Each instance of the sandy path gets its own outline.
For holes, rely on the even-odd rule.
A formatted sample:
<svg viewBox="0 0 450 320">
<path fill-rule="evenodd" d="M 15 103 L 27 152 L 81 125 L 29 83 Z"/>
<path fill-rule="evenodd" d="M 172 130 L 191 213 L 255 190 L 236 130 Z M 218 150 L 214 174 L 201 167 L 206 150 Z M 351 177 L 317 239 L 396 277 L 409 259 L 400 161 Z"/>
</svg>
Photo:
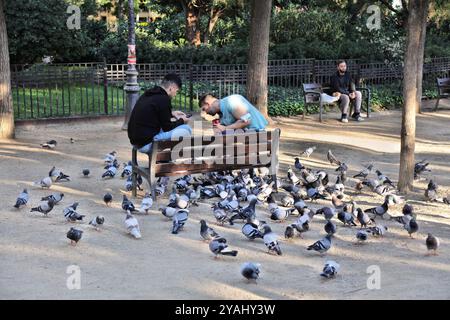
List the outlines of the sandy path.
<svg viewBox="0 0 450 320">
<path fill-rule="evenodd" d="M 129 160 L 131 153 L 126 133 L 120 130 L 121 120 L 25 126 L 17 128 L 17 141 L 0 141 L 0 198 L 2 205 L 0 211 L 0 298 L 5 299 L 233 299 L 411 299 L 450 299 L 450 207 L 443 204 L 424 202 L 423 191 L 427 181 L 416 183 L 416 192 L 407 197 L 418 213 L 420 229 L 413 240 L 395 222 L 383 221 L 389 228 L 388 236 L 360 246 L 353 245 L 355 230 L 343 228 L 338 220 L 338 234 L 331 249 L 324 258 L 305 250 L 306 246 L 323 237 L 323 217 L 316 217 L 304 238 L 282 243 L 283 257 L 268 255 L 261 241 L 248 241 L 241 234 L 241 223 L 223 227 L 213 225 L 216 230 L 227 238 L 230 246 L 239 250 L 239 256 L 214 261 L 206 243 L 199 240 L 199 220 L 205 218 L 211 225 L 214 220 L 208 202 L 192 209 L 185 230 L 176 235 L 170 234 L 171 224 L 155 209 L 147 216 L 138 215 L 143 237 L 140 241 L 126 236 L 122 223 L 124 216 L 120 206 L 125 181 L 118 177 L 108 181 L 101 181 L 103 155 L 117 149 L 120 162 Z M 282 130 L 282 141 L 280 147 L 281 177 L 294 158 L 308 145 L 317 145 L 317 149 L 304 164 L 316 168 L 332 169 L 326 161 L 325 152 L 330 148 L 351 167 L 349 175 L 371 161 L 386 174 L 397 180 L 400 142 L 398 138 L 401 114 L 396 111 L 377 113 L 365 123 L 350 123 L 344 126 L 337 122 L 332 114 L 326 114 L 324 123 L 320 124 L 314 119 L 288 118 L 277 124 Z M 417 159 L 427 158 L 432 164 L 428 178 L 437 179 L 442 197 L 450 193 L 450 110 L 418 116 Z M 77 247 L 69 246 L 66 231 L 73 225 L 64 221 L 62 208 L 75 201 L 79 201 L 79 212 L 90 218 L 100 214 L 106 217 L 105 229 L 98 233 L 85 223 L 76 225 L 85 232 Z M 54 191 L 65 192 L 65 199 L 46 218 L 29 212 L 31 205 L 36 205 L 41 197 Z M 30 183 L 45 176 L 54 164 L 72 177 L 73 182 L 54 184 L 49 191 L 33 188 Z M 245 283 L 239 273 L 239 266 L 245 261 L 256 261 L 262 264 L 262 277 L 257 285 Z M 324 263 L 329 258 L 341 263 L 341 272 L 336 279 L 325 282 L 318 276 Z M 441 239 L 440 256 L 425 257 L 425 237 L 429 231 Z M 66 286 L 68 265 L 78 265 L 81 271 L 81 290 L 69 290 Z M 369 276 L 366 269 L 371 265 L 379 265 L 381 272 L 381 290 L 368 290 L 366 283 Z M 17 211 L 11 207 L 23 187 L 29 187 L 31 198 L 27 207 Z M 353 198 L 364 208 L 380 203 L 383 199 L 367 191 Z M 56 150 L 48 151 L 40 148 L 38 144 L 53 138 L 59 142 Z M 101 197 L 108 191 L 114 195 L 113 208 L 106 208 Z M 282 236 L 287 223 L 272 223 L 275 232 Z M 91 178 L 83 178 L 80 171 L 84 166 L 91 169 Z M 267 208 L 257 207 L 259 216 L 268 218 Z M 392 209 L 392 214 L 400 214 L 400 206 Z M 316 208 L 328 203 L 320 202 L 311 206 Z M 159 199 L 158 205 L 167 203 L 167 199 Z M 77 141 L 70 145 L 71 136 Z M 336 181 L 333 173 L 330 181 Z"/>
</svg>

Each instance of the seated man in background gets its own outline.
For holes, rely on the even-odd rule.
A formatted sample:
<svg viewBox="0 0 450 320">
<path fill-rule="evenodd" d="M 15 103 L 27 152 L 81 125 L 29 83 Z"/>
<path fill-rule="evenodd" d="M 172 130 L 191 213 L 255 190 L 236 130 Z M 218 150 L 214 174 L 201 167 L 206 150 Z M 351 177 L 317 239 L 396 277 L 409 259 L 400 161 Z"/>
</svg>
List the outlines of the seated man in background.
<svg viewBox="0 0 450 320">
<path fill-rule="evenodd" d="M 268 124 L 268 122 L 260 112 L 245 98 L 241 95 L 235 94 L 219 99 L 211 94 L 206 94 L 200 98 L 199 105 L 202 111 L 212 116 L 219 114 L 220 118 L 220 123 L 214 125 L 214 129 L 215 133 L 224 132 L 230 130 L 238 130 L 236 129 L 249 130 L 253 129 L 257 131 L 264 130 Z"/>
<path fill-rule="evenodd" d="M 339 101 L 341 112 L 342 112 L 341 121 L 347 123 L 348 121 L 348 116 L 349 106 L 351 102 L 355 102 L 355 109 L 352 118 L 358 121 L 362 121 L 363 119 L 360 114 L 362 100 L 362 96 L 361 92 L 355 90 L 355 86 L 353 82 L 350 74 L 347 70 L 347 66 L 345 60 L 339 60 L 337 63 L 337 72 L 331 78 L 331 84 L 332 96 L 339 97 Z"/>
<path fill-rule="evenodd" d="M 169 74 L 165 76 L 160 85 L 146 91 L 138 99 L 132 111 L 128 125 L 128 136 L 132 145 L 139 149 L 140 152 L 149 153 L 151 149 L 152 142 L 158 140 L 168 140 L 182 136 L 187 136 L 191 135 L 192 131 L 191 127 L 187 124 L 189 120 L 185 113 L 178 111 L 172 111 L 171 100 L 182 86 L 182 82 L 178 75 L 174 74 Z M 172 121 L 173 116 L 176 120 Z"/>
</svg>

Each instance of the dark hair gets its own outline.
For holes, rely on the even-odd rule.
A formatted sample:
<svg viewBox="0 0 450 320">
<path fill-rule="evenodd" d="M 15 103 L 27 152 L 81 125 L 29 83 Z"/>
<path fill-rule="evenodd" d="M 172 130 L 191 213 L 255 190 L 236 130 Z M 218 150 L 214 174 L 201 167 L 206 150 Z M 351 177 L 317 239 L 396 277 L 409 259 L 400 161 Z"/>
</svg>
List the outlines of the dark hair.
<svg viewBox="0 0 450 320">
<path fill-rule="evenodd" d="M 337 59 L 336 65 L 338 66 L 342 63 L 346 63 L 346 61 L 342 59 L 338 60 Z"/>
<path fill-rule="evenodd" d="M 203 102 L 204 104 L 205 99 L 209 96 L 216 97 L 211 93 L 207 93 L 203 95 L 202 95 L 199 100 L 199 106 L 201 109 Z"/>
<path fill-rule="evenodd" d="M 166 86 L 172 84 L 176 84 L 181 90 L 182 86 L 182 82 L 180 78 L 177 74 L 174 73 L 170 73 L 165 76 L 161 83 L 162 86 Z"/>
</svg>

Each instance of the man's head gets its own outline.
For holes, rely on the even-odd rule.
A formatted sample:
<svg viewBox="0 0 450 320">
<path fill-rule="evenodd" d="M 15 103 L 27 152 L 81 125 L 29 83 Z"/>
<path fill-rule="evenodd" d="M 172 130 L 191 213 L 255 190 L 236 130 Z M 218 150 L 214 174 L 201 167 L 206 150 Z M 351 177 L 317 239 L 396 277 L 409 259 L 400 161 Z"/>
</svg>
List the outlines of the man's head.
<svg viewBox="0 0 450 320">
<path fill-rule="evenodd" d="M 199 100 L 199 106 L 203 112 L 213 116 L 220 112 L 220 107 L 218 101 L 218 99 L 214 96 L 210 93 L 203 95 Z"/>
<path fill-rule="evenodd" d="M 161 83 L 161 87 L 164 88 L 167 93 L 171 98 L 175 97 L 178 91 L 182 86 L 182 82 L 180 78 L 177 74 L 171 73 L 172 74 L 167 74 L 164 78 Z"/>
<path fill-rule="evenodd" d="M 342 74 L 346 72 L 347 68 L 346 61 L 344 60 L 338 60 L 337 62 L 337 66 L 338 72 L 342 73 Z"/>
</svg>

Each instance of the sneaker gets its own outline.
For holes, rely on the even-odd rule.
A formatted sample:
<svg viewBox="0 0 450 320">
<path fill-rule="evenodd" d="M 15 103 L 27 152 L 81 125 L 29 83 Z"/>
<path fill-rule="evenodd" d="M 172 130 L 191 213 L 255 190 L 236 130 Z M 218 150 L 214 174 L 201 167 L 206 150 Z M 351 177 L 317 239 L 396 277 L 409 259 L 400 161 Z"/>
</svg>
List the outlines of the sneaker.
<svg viewBox="0 0 450 320">
<path fill-rule="evenodd" d="M 346 123 L 348 123 L 348 119 L 346 118 L 341 118 L 341 122 Z"/>
<path fill-rule="evenodd" d="M 360 116 L 359 112 L 358 114 L 356 114 L 352 115 L 352 117 L 354 120 L 360 122 L 365 120 Z"/>
</svg>

